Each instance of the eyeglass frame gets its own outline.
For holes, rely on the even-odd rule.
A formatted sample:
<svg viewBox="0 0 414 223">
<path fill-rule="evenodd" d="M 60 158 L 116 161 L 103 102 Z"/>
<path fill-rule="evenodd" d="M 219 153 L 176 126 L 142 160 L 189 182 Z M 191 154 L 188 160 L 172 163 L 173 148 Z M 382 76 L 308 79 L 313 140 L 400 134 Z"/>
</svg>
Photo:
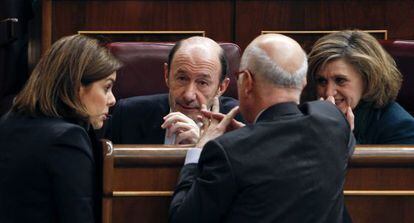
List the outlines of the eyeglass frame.
<svg viewBox="0 0 414 223">
<path fill-rule="evenodd" d="M 245 70 L 238 71 L 234 73 L 235 79 L 238 80 L 240 75 L 243 73 L 250 73 L 252 79 L 254 80 L 254 76 L 252 72 L 248 69 L 243 69 Z"/>
</svg>

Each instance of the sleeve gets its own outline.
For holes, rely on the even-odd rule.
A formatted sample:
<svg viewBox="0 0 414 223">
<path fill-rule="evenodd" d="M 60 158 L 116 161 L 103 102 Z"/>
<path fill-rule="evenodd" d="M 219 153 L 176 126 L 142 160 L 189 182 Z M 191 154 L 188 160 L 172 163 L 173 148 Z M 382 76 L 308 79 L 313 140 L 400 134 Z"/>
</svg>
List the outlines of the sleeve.
<svg viewBox="0 0 414 223">
<path fill-rule="evenodd" d="M 198 164 L 187 164 L 182 168 L 178 184 L 174 193 L 170 208 L 169 218 L 170 222 L 178 222 L 182 223 L 189 222 L 218 222 L 222 219 L 230 205 L 236 193 L 237 189 L 233 172 L 226 154 L 221 146 L 216 141 L 210 141 L 203 149 Z"/>
<path fill-rule="evenodd" d="M 81 223 L 90 223 L 94 222 L 94 206 L 95 170 L 91 145 L 86 131 L 80 128 L 72 128 L 66 131 L 55 140 L 52 147 L 47 155 L 48 167 L 51 178 L 52 192 L 58 214 L 59 222 L 66 223 L 70 223 L 74 222 Z"/>
</svg>

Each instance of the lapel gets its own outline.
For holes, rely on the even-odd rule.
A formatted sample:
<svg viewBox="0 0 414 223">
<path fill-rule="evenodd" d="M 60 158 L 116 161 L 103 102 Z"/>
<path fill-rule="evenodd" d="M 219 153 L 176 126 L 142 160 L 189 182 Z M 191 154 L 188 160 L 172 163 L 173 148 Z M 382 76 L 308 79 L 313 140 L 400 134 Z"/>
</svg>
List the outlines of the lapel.
<svg viewBox="0 0 414 223">
<path fill-rule="evenodd" d="M 153 113 L 144 121 L 148 124 L 144 125 L 150 127 L 146 129 L 142 129 L 142 134 L 145 135 L 145 143 L 148 144 L 164 144 L 165 131 L 166 130 L 161 128 L 161 126 L 163 122 L 163 117 L 167 115 L 169 113 L 170 109 L 168 101 L 168 96 L 167 94 L 163 94 L 160 98 L 160 99 L 157 103 L 156 108 L 149 112 Z"/>
</svg>

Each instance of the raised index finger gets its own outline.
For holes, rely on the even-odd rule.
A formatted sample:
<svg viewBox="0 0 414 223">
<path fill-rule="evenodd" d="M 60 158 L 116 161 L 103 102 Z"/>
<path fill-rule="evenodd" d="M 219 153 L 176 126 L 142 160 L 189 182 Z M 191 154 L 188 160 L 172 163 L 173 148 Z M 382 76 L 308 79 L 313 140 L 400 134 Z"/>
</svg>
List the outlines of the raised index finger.
<svg viewBox="0 0 414 223">
<path fill-rule="evenodd" d="M 213 112 L 218 113 L 220 111 L 219 98 L 218 96 L 215 96 L 213 100 L 212 111 Z"/>
<path fill-rule="evenodd" d="M 239 111 L 239 106 L 234 107 L 228 114 L 226 114 L 219 124 L 221 127 L 226 128 L 234 118 Z"/>
</svg>

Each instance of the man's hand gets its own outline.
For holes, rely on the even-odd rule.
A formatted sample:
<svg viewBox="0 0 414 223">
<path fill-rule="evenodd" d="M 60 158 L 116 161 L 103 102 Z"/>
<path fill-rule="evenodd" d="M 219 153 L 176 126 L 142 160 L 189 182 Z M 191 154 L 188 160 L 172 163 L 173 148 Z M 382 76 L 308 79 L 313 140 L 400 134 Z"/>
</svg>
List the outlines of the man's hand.
<svg viewBox="0 0 414 223">
<path fill-rule="evenodd" d="M 226 132 L 226 130 L 230 124 L 234 119 L 234 118 L 239 111 L 239 107 L 237 106 L 231 110 L 228 114 L 224 115 L 219 113 L 211 112 L 211 114 L 218 115 L 215 117 L 219 117 L 222 119 L 217 119 L 212 116 L 207 116 L 203 118 L 203 127 L 202 131 L 203 133 L 199 141 L 196 145 L 196 147 L 202 148 L 209 141 L 221 135 Z M 207 112 L 204 105 L 203 104 L 204 109 L 202 109 L 202 111 Z"/>
<path fill-rule="evenodd" d="M 213 103 L 213 105 L 211 111 L 207 110 L 206 106 L 202 105 L 201 109 L 201 113 L 204 115 L 199 119 L 203 122 L 204 117 L 209 119 L 217 121 L 217 123 L 223 120 L 225 116 L 225 115 L 219 112 L 219 101 L 218 97 L 215 97 Z M 234 130 L 245 126 L 245 124 L 236 120 L 233 118 L 227 127 L 226 132 Z"/>
<path fill-rule="evenodd" d="M 350 103 L 348 102 L 348 106 L 346 110 L 345 114 L 344 114 L 350 126 L 352 132 L 354 129 L 354 114 L 351 107 L 349 105 Z M 334 104 L 335 106 L 335 100 L 333 96 L 327 96 L 329 97 L 325 99 L 325 101 L 328 101 Z M 324 100 L 323 98 L 320 98 L 320 100 Z"/>
<path fill-rule="evenodd" d="M 221 113 L 217 113 L 205 110 L 201 110 L 201 111 L 204 116 L 210 118 L 208 119 L 213 119 L 217 121 L 218 122 L 222 121 L 225 117 L 225 115 Z M 226 132 L 232 131 L 245 126 L 245 124 L 236 120 L 233 118 L 228 125 L 226 129 Z"/>
<path fill-rule="evenodd" d="M 195 144 L 199 140 L 200 134 L 200 129 L 198 125 L 190 118 L 180 112 L 172 112 L 164 117 L 164 123 L 160 127 L 167 130 L 167 137 L 171 137 L 171 136 L 176 133 L 175 144 Z"/>
</svg>

